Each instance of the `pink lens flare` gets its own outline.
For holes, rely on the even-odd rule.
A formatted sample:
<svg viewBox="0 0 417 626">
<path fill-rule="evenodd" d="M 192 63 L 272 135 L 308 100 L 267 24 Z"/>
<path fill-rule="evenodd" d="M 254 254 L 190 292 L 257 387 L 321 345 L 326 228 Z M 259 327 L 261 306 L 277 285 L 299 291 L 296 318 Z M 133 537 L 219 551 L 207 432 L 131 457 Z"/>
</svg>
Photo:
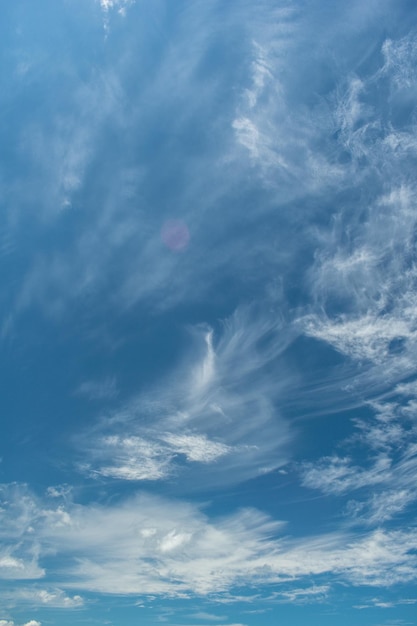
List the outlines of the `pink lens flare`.
<svg viewBox="0 0 417 626">
<path fill-rule="evenodd" d="M 187 225 L 182 220 L 176 219 L 169 219 L 163 225 L 161 231 L 161 237 L 163 242 L 167 248 L 174 252 L 181 252 L 188 246 L 190 235 Z"/>
</svg>

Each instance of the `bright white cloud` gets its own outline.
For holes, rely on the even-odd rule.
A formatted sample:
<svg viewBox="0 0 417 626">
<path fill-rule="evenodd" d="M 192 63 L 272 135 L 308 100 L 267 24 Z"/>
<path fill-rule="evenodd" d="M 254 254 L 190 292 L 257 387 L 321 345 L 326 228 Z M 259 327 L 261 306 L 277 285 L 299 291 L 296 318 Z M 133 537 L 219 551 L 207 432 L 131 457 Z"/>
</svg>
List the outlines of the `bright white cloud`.
<svg viewBox="0 0 417 626">
<path fill-rule="evenodd" d="M 296 335 L 296 331 L 270 318 L 257 317 L 250 311 L 238 310 L 224 325 L 222 332 L 216 340 L 211 330 L 196 328 L 191 331 L 193 349 L 171 376 L 155 385 L 154 390 L 131 401 L 126 408 L 117 411 L 86 436 L 82 444 L 87 449 L 89 460 L 80 468 L 94 474 L 129 480 L 157 480 L 182 473 L 183 479 L 201 486 L 201 476 L 198 464 L 204 465 L 204 485 L 237 482 L 275 469 L 288 460 L 289 427 L 279 414 L 278 399 L 289 383 L 289 378 L 280 375 L 281 354 Z M 189 473 L 183 462 L 191 464 Z M 111 433 L 98 437 L 99 431 Z"/>
<path fill-rule="evenodd" d="M 48 576 L 62 577 L 61 588 L 76 590 L 76 595 L 68 596 L 59 590 L 32 590 L 32 595 L 22 590 L 22 599 L 36 604 L 74 608 L 82 605 L 81 592 L 86 591 L 124 595 L 151 594 L 182 597 L 192 594 L 205 595 L 230 591 L 235 586 L 248 586 L 298 580 L 315 575 L 335 576 L 356 585 L 387 585 L 415 580 L 417 576 L 417 531 L 412 528 L 405 531 L 386 531 L 379 529 L 357 536 L 351 533 L 339 532 L 295 539 L 282 536 L 282 524 L 253 509 L 242 510 L 231 516 L 210 519 L 195 506 L 182 502 L 142 495 L 113 505 L 84 505 L 68 504 L 66 512 L 71 522 L 66 525 L 53 524 L 53 516 L 42 514 L 46 508 L 33 500 L 34 517 L 26 520 L 26 550 L 32 550 L 35 543 L 38 547 L 38 558 L 48 555 Z M 300 590 L 293 596 L 285 589 L 281 598 L 298 602 L 303 594 Z M 325 594 L 326 586 L 318 586 L 311 591 L 305 590 L 304 596 Z"/>
<path fill-rule="evenodd" d="M 372 194 L 363 210 L 349 216 L 342 210 L 334 216 L 332 229 L 323 235 L 314 265 L 309 274 L 312 295 L 316 304 L 316 311 L 305 318 L 305 332 L 331 345 L 337 350 L 357 361 L 369 361 L 374 364 L 373 375 L 387 383 L 411 373 L 415 367 L 412 355 L 417 341 L 416 326 L 415 266 L 413 262 L 414 234 L 416 223 L 415 211 L 417 189 L 409 175 L 411 154 L 415 154 L 415 130 L 413 126 L 405 127 L 401 133 L 383 131 L 378 111 L 374 110 L 375 102 L 369 96 L 369 90 L 376 89 L 383 79 L 379 72 L 365 82 L 353 77 L 337 104 L 341 141 L 359 170 L 353 175 L 364 183 L 377 172 L 372 184 Z"/>
<path fill-rule="evenodd" d="M 384 56 L 385 62 L 382 70 L 382 74 L 387 76 L 394 87 L 398 90 L 414 89 L 416 84 L 417 78 L 416 66 L 417 60 L 417 40 L 414 34 L 412 33 L 398 40 L 386 39 L 382 47 L 382 52 Z"/>
<path fill-rule="evenodd" d="M 415 425 L 414 411 L 409 412 L 407 403 L 399 403 L 391 401 L 369 403 L 375 413 L 373 417 L 353 420 L 356 430 L 355 434 L 342 444 L 355 455 L 355 459 L 345 456 L 332 455 L 302 465 L 302 482 L 307 487 L 317 489 L 328 495 L 340 495 L 355 492 L 355 499 L 348 502 L 347 513 L 353 521 L 378 526 L 405 511 L 417 498 L 415 479 L 417 468 L 417 431 Z M 413 391 L 413 385 L 398 385 L 394 392 L 407 395 Z"/>
<path fill-rule="evenodd" d="M 355 384 L 365 389 L 370 383 L 383 390 L 416 371 L 414 354 L 417 343 L 416 327 L 417 323 L 415 285 L 417 275 L 414 261 L 417 189 L 412 174 L 417 145 L 414 121 L 410 117 L 399 129 L 391 116 L 392 110 L 384 108 L 379 94 L 385 89 L 397 103 L 407 100 L 407 91 L 415 81 L 416 42 L 413 35 L 397 41 L 387 40 L 382 44 L 381 51 L 384 61 L 378 69 L 342 79 L 332 98 L 332 113 L 338 145 L 349 157 L 346 162 L 345 173 L 357 188 L 366 189 L 367 197 L 345 207 L 339 203 L 333 212 L 330 228 L 315 232 L 317 247 L 314 263 L 308 274 L 312 305 L 304 320 L 306 333 L 326 343 L 359 364 L 360 370 Z M 343 185 L 352 190 L 348 177 L 344 179 Z"/>
<path fill-rule="evenodd" d="M 324 601 L 327 597 L 330 590 L 330 585 L 312 585 L 314 586 L 303 588 L 297 588 L 286 591 L 276 592 L 273 594 L 273 598 L 283 602 L 284 603 L 307 604 L 308 603 Z"/>
<path fill-rule="evenodd" d="M 386 482 L 391 475 L 391 462 L 388 457 L 381 455 L 370 469 L 363 469 L 352 464 L 349 458 L 341 458 L 336 456 L 323 458 L 318 464 L 310 463 L 306 463 L 304 467 L 303 482 L 306 487 L 318 488 L 327 493 L 341 494 L 351 490 Z"/>
<path fill-rule="evenodd" d="M 156 480 L 166 477 L 170 470 L 171 452 L 164 447 L 150 440 L 135 436 L 123 437 L 114 435 L 100 438 L 99 444 L 92 454 L 98 462 L 101 457 L 110 463 L 98 466 L 100 467 L 90 472 L 104 476 L 136 481 L 147 480 Z"/>
<path fill-rule="evenodd" d="M 13 579 L 18 580 L 42 578 L 45 573 L 43 569 L 39 567 L 36 561 L 36 558 L 30 558 L 30 554 L 25 558 L 16 557 L 9 554 L 7 549 L 3 555 L 0 554 L 0 579 Z"/>
<path fill-rule="evenodd" d="M 68 595 L 61 589 L 54 588 L 42 589 L 41 588 L 35 589 L 23 586 L 18 588 L 5 590 L 0 594 L 1 599 L 9 604 L 16 606 L 27 606 L 39 608 L 44 607 L 66 609 L 74 609 L 84 606 L 84 599 L 79 595 Z"/>
<path fill-rule="evenodd" d="M 176 453 L 184 454 L 189 461 L 193 461 L 207 463 L 213 462 L 229 452 L 230 448 L 226 445 L 218 442 L 208 440 L 207 437 L 199 435 L 175 434 L 168 434 L 162 437 Z"/>
<path fill-rule="evenodd" d="M 109 29 L 109 13 L 112 11 L 117 9 L 117 13 L 122 16 L 125 16 L 127 7 L 134 4 L 135 0 L 99 0 L 101 8 L 103 12 L 104 16 L 104 28 L 107 33 Z"/>
<path fill-rule="evenodd" d="M 109 9 L 118 8 L 122 8 L 134 2 L 134 0 L 100 0 L 100 4 L 101 6 L 104 11 L 108 11 Z"/>
<path fill-rule="evenodd" d="M 224 616 L 219 616 L 214 614 L 203 612 L 199 612 L 191 615 L 191 617 L 199 620 L 216 621 L 214 622 L 223 621 L 226 619 Z"/>
</svg>

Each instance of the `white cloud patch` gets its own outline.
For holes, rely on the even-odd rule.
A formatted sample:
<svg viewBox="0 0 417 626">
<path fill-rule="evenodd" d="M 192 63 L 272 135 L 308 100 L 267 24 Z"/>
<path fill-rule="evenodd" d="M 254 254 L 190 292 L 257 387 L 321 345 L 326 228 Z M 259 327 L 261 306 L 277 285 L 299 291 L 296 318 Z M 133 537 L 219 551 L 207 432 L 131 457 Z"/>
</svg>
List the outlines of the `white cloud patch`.
<svg viewBox="0 0 417 626">
<path fill-rule="evenodd" d="M 354 521 L 378 526 L 405 512 L 410 505 L 417 500 L 417 491 L 415 480 L 417 469 L 417 431 L 414 410 L 410 410 L 410 402 L 414 409 L 414 398 L 407 402 L 383 401 L 370 403 L 375 415 L 366 419 L 354 419 L 355 433 L 342 444 L 351 450 L 355 458 L 335 454 L 302 465 L 302 481 L 304 486 L 319 490 L 328 495 L 343 495 L 356 493 L 356 499 L 348 501 L 347 514 Z M 394 393 L 409 394 L 415 387 L 410 383 L 396 386 Z"/>
<path fill-rule="evenodd" d="M 99 0 L 101 8 L 106 12 L 107 12 L 112 9 L 117 9 L 120 11 L 119 12 L 124 9 L 128 6 L 134 3 L 135 0 Z"/>
<path fill-rule="evenodd" d="M 3 555 L 0 552 L 0 579 L 11 579 L 18 580 L 42 578 L 45 573 L 43 569 L 38 566 L 35 559 L 29 557 L 27 558 L 23 558 L 17 557 L 9 553 L 11 551 L 6 549 Z M 18 546 L 15 548 L 20 552 Z"/>
<path fill-rule="evenodd" d="M 224 324 L 221 334 L 215 338 L 212 330 L 205 328 L 192 329 L 191 336 L 194 346 L 190 354 L 172 375 L 155 386 L 154 390 L 131 401 L 125 408 L 118 410 L 109 418 L 103 419 L 91 433 L 87 433 L 82 444 L 88 454 L 87 463 L 82 463 L 81 468 L 92 474 L 130 480 L 156 480 L 182 474 L 185 481 L 201 485 L 199 465 L 204 465 L 204 481 L 206 485 L 238 482 L 275 469 L 288 460 L 288 443 L 291 438 L 289 427 L 279 414 L 278 399 L 288 385 L 290 377 L 279 377 L 282 353 L 295 336 L 296 331 L 272 319 L 254 315 L 250 310 L 239 310 Z"/>
<path fill-rule="evenodd" d="M 36 620 L 30 620 L 29 622 L 25 622 L 22 626 L 42 626 L 41 622 L 40 622 Z M 15 626 L 15 622 L 10 620 L 0 620 L 0 626 Z"/>
<path fill-rule="evenodd" d="M 220 621 L 224 621 L 226 618 L 223 616 L 219 616 L 214 614 L 203 612 L 199 612 L 191 615 L 192 618 L 200 620 L 214 621 L 216 622 Z"/>
<path fill-rule="evenodd" d="M 359 605 L 355 605 L 353 608 L 363 610 L 363 609 L 382 608 L 392 608 L 403 605 L 412 605 L 417 603 L 417 600 L 413 598 L 408 598 L 400 599 L 393 601 L 387 601 L 379 597 L 373 597 L 365 603 Z"/>
<path fill-rule="evenodd" d="M 415 92 L 417 81 L 417 73 L 416 69 L 417 59 L 417 40 L 414 34 L 410 34 L 398 40 L 387 39 L 382 46 L 382 51 L 385 61 L 382 71 L 383 74 L 387 75 L 394 87 L 398 89 L 410 89 Z"/>
<path fill-rule="evenodd" d="M 399 127 L 391 118 L 391 113 L 382 104 L 379 94 L 386 88 L 404 89 L 416 80 L 410 75 L 414 72 L 416 48 L 414 39 L 406 38 L 398 42 L 388 40 L 381 46 L 386 63 L 372 75 L 351 76 L 335 96 L 334 107 L 339 143 L 349 155 L 349 172 L 356 184 L 368 190 L 366 200 L 359 200 L 359 205 L 339 209 L 334 213 L 331 228 L 319 234 L 315 262 L 307 275 L 313 300 L 312 313 L 304 318 L 305 333 L 327 343 L 356 362 L 367 364 L 368 371 L 361 370 L 361 384 L 365 387 L 371 382 L 385 388 L 416 371 L 414 354 L 417 343 L 417 328 L 415 284 L 417 277 L 414 259 L 415 242 L 417 190 L 412 174 L 417 153 L 414 120 L 408 117 Z M 390 96 L 398 102 L 407 95 L 392 92 Z"/>
<path fill-rule="evenodd" d="M 37 606 L 52 606 L 67 608 L 82 606 L 81 592 L 129 595 L 147 594 L 180 597 L 228 593 L 236 586 L 245 587 L 273 584 L 281 601 L 299 602 L 315 595 L 317 599 L 327 593 L 327 581 L 312 588 L 296 586 L 294 592 L 287 583 L 318 575 L 341 579 L 356 585 L 386 586 L 415 580 L 417 576 L 417 532 L 413 527 L 403 531 L 387 531 L 380 529 L 358 535 L 342 531 L 300 538 L 283 537 L 283 524 L 253 509 L 243 509 L 232 515 L 210 519 L 196 506 L 179 501 L 142 495 L 110 505 L 68 503 L 66 513 L 71 522 L 66 525 L 53 524 L 54 515 L 44 513 L 47 507 L 33 498 L 32 516 L 20 523 L 19 534 L 25 538 L 27 552 L 37 545 L 39 562 L 48 557 L 48 576 L 61 581 L 57 589 L 20 590 L 22 600 Z M 276 584 L 286 583 L 282 592 L 277 592 Z M 27 501 L 30 497 L 27 491 L 21 490 Z M 6 520 L 10 515 L 10 510 L 4 508 Z M 70 590 L 76 594 L 65 595 Z"/>
<path fill-rule="evenodd" d="M 208 440 L 207 437 L 199 435 L 173 434 L 168 434 L 162 437 L 168 445 L 177 453 L 184 454 L 189 461 L 208 463 L 215 461 L 229 452 L 230 448 L 226 445 L 218 442 Z"/>
<path fill-rule="evenodd" d="M 312 585 L 314 586 L 303 588 L 297 588 L 286 591 L 278 592 L 274 593 L 272 597 L 277 600 L 283 603 L 300 604 L 307 604 L 317 602 L 323 602 L 328 596 L 330 589 L 330 585 Z"/>
<path fill-rule="evenodd" d="M 104 27 L 106 32 L 110 31 L 109 30 L 110 22 L 110 13 L 116 10 L 118 14 L 124 17 L 126 14 L 127 7 L 135 3 L 135 0 L 99 0 L 101 9 L 102 9 L 104 17 Z"/>
<path fill-rule="evenodd" d="M 91 471 L 103 476 L 135 481 L 146 480 L 157 480 L 167 476 L 171 459 L 170 451 L 157 443 L 137 436 L 131 436 L 123 437 L 115 435 L 101 437 L 93 454 L 97 462 L 102 458 L 110 461 L 109 465 L 102 465 L 97 469 Z"/>
<path fill-rule="evenodd" d="M 232 125 L 237 141 L 248 153 L 252 167 L 268 185 L 277 189 L 287 202 L 306 193 L 324 189 L 330 184 L 341 183 L 344 176 L 343 169 L 326 155 L 320 144 L 323 133 L 327 132 L 324 111 L 318 106 L 316 111 L 309 110 L 302 101 L 291 93 L 293 86 L 293 76 L 288 74 L 288 67 L 299 63 L 298 39 L 310 34 L 303 31 L 306 26 L 297 8 L 289 5 L 269 11 L 270 24 L 254 22 L 254 37 L 252 41 L 251 84 L 244 89 Z M 237 158 L 242 158 L 241 152 Z"/>
<path fill-rule="evenodd" d="M 72 609 L 84 607 L 84 599 L 79 595 L 68 595 L 62 589 L 54 588 L 41 589 L 41 588 L 35 589 L 23 586 L 15 589 L 4 590 L 0 595 L 3 602 L 13 606 L 26 606 L 39 608 L 43 607 L 65 609 Z"/>
<path fill-rule="evenodd" d="M 372 468 L 368 470 L 353 466 L 350 459 L 334 456 L 322 459 L 319 464 L 306 464 L 304 475 L 304 484 L 309 487 L 319 488 L 326 493 L 344 493 L 353 489 L 358 489 L 364 486 L 371 486 L 385 481 L 390 474 L 391 465 L 389 457 L 382 456 L 377 460 Z"/>
</svg>

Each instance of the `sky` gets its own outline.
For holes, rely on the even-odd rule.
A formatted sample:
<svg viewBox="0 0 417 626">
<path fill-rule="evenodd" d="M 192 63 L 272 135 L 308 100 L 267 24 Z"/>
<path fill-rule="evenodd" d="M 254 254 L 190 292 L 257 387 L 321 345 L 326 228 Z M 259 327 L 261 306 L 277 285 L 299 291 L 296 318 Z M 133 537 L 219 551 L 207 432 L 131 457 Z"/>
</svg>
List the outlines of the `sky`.
<svg viewBox="0 0 417 626">
<path fill-rule="evenodd" d="M 257 0 L 15 0 L 0 7 L 0 371 L 0 626 L 96 625 L 123 626 L 351 626 L 404 626 L 417 624 L 417 4 L 412 0 Z"/>
</svg>

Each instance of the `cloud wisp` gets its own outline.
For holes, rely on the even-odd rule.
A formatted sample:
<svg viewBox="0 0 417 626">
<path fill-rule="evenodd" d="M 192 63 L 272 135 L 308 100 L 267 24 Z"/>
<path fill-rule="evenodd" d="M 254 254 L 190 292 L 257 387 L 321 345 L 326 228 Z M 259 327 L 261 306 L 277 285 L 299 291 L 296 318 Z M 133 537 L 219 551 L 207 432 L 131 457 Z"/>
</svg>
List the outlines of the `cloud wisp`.
<svg viewBox="0 0 417 626">
<path fill-rule="evenodd" d="M 343 354 L 360 363 L 366 363 L 373 369 L 361 379 L 365 386 L 372 381 L 380 390 L 415 371 L 416 325 L 415 286 L 417 278 L 414 257 L 416 220 L 415 213 L 417 190 L 412 174 L 417 156 L 414 120 L 410 118 L 395 124 L 391 112 L 379 102 L 378 95 L 382 90 L 389 90 L 390 99 L 400 103 L 412 86 L 399 73 L 408 74 L 413 66 L 415 54 L 415 39 L 411 36 L 401 41 L 386 40 L 381 49 L 385 62 L 376 72 L 360 77 L 351 77 L 343 93 L 339 92 L 335 106 L 336 118 L 339 129 L 338 141 L 350 155 L 354 178 L 366 192 L 366 197 L 359 200 L 361 208 L 353 212 L 350 205 L 334 214 L 331 228 L 324 233 L 309 275 L 315 311 L 305 318 L 305 333 L 327 343 Z"/>
<path fill-rule="evenodd" d="M 200 479 L 203 474 L 205 488 L 235 483 L 273 470 L 288 461 L 288 444 L 291 439 L 290 427 L 279 413 L 278 399 L 285 392 L 292 376 L 280 377 L 283 354 L 296 335 L 296 331 L 277 321 L 255 315 L 251 310 L 238 310 L 223 326 L 217 338 L 212 329 L 205 327 L 189 329 L 192 351 L 176 369 L 175 374 L 156 384 L 154 389 L 129 402 L 126 407 L 103 419 L 81 444 L 88 452 L 90 459 L 81 468 L 92 475 L 138 481 L 181 477 L 181 485 L 202 484 Z"/>
<path fill-rule="evenodd" d="M 339 578 L 355 585 L 385 586 L 414 580 L 417 575 L 415 552 L 417 545 L 417 532 L 412 528 L 402 531 L 375 530 L 360 536 L 343 532 L 338 532 L 296 539 L 283 534 L 283 524 L 254 509 L 243 509 L 231 515 L 209 519 L 199 507 L 183 502 L 142 494 L 116 504 L 78 504 L 67 502 L 58 505 L 37 500 L 26 492 L 15 488 L 15 495 L 24 493 L 26 502 L 31 502 L 32 515 L 20 520 L 17 529 L 21 538 L 25 539 L 27 553 L 37 544 L 37 560 L 48 562 L 47 576 L 55 581 L 57 590 L 16 591 L 25 603 L 38 606 L 47 605 L 63 608 L 82 607 L 81 593 L 86 592 L 126 595 L 160 595 L 170 597 L 206 596 L 230 592 L 236 587 L 249 589 L 254 586 L 285 583 L 319 575 L 329 582 Z M 299 601 L 302 596 L 326 594 L 327 588 L 324 583 L 314 590 L 302 590 L 296 586 L 292 596 L 287 586 L 283 590 L 281 601 Z M 9 518 L 10 512 L 3 499 L 3 517 Z M 11 550 L 17 549 L 14 538 L 10 537 Z M 72 591 L 76 595 L 67 595 L 61 590 Z M 8 591 L 3 591 L 6 600 Z"/>
<path fill-rule="evenodd" d="M 375 402 L 371 404 L 373 415 L 364 419 L 357 418 L 353 420 L 355 431 L 353 435 L 339 444 L 347 453 L 343 456 L 336 454 L 302 465 L 302 482 L 307 487 L 319 490 L 328 495 L 340 496 L 350 495 L 353 499 L 348 501 L 346 511 L 351 523 L 379 526 L 394 519 L 405 512 L 417 499 L 415 480 L 417 469 L 417 431 L 414 414 L 414 395 L 408 402 L 402 397 L 400 402 L 396 401 Z M 402 391 L 406 395 L 410 393 L 412 385 L 398 385 L 396 392 Z"/>
</svg>

